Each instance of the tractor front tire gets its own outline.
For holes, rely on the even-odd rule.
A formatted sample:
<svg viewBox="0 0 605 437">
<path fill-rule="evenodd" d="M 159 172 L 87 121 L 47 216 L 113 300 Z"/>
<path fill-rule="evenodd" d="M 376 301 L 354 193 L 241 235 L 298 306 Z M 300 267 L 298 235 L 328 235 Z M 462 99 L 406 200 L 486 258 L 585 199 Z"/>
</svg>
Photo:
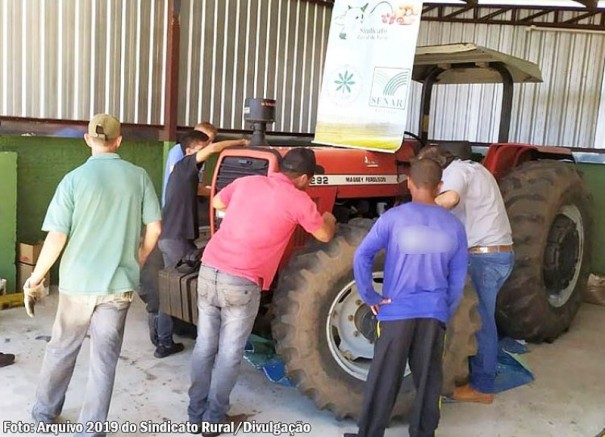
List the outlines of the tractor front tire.
<svg viewBox="0 0 605 437">
<path fill-rule="evenodd" d="M 512 273 L 498 295 L 497 316 L 498 326 L 501 332 L 514 338 L 537 342 L 552 341 L 568 329 L 581 303 L 590 271 L 590 255 L 592 218 L 591 213 L 591 197 L 579 173 L 572 163 L 542 160 L 525 163 L 513 170 L 501 181 L 501 189 L 512 228 L 516 262 Z"/>
<path fill-rule="evenodd" d="M 288 375 L 302 393 L 313 400 L 320 409 L 328 409 L 339 419 L 350 417 L 358 420 L 362 404 L 365 380 L 373 352 L 373 339 L 369 309 L 361 301 L 354 284 L 352 264 L 355 250 L 367 233 L 373 222 L 365 219 L 354 219 L 349 225 L 339 225 L 336 237 L 331 242 L 306 248 L 292 258 L 289 264 L 280 274 L 280 279 L 273 300 L 274 319 L 272 329 L 277 351 L 286 364 Z M 455 381 L 465 377 L 468 372 L 467 357 L 476 351 L 474 333 L 479 327 L 474 303 L 470 301 L 460 305 L 455 327 L 449 326 L 446 348 L 457 348 L 455 355 L 445 357 L 444 387 L 451 392 Z M 410 411 L 414 397 L 412 377 L 408 375 L 404 379 L 392 416 L 394 418 L 405 418 Z M 381 284 L 384 258 L 379 254 L 373 269 L 376 282 Z"/>
</svg>

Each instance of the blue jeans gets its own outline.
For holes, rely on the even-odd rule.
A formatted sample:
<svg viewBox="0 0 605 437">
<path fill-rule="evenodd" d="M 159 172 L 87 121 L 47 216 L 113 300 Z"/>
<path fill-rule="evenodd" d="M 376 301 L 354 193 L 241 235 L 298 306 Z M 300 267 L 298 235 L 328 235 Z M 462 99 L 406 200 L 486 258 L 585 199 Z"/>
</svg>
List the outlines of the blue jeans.
<svg viewBox="0 0 605 437">
<path fill-rule="evenodd" d="M 512 271 L 514 263 L 514 252 L 502 252 L 500 253 L 477 254 L 469 253 L 469 273 L 478 295 L 479 301 L 478 309 L 482 324 L 481 328 L 476 334 L 478 346 L 477 354 L 471 358 L 470 363 L 471 372 L 470 379 L 471 386 L 482 393 L 493 393 L 497 366 L 498 344 L 498 337 L 495 316 L 496 303 L 498 292 Z"/>
<path fill-rule="evenodd" d="M 51 423 L 61 413 L 78 354 L 86 334 L 90 332 L 91 341 L 89 371 L 85 397 L 78 422 L 84 424 L 90 421 L 106 422 L 115 378 L 115 372 L 122 345 L 126 317 L 133 295 L 132 291 L 107 295 L 69 295 L 60 293 L 59 303 L 50 341 L 47 346 L 46 352 L 40 373 L 36 399 L 32 412 L 33 419 L 37 422 Z M 105 436 L 104 432 L 84 435 Z"/>
<path fill-rule="evenodd" d="M 198 278 L 198 334 L 191 362 L 191 386 L 189 390 L 190 403 L 188 409 L 189 421 L 193 423 L 208 422 L 219 423 L 223 421 L 229 408 L 229 398 L 238 376 L 246 342 L 252 330 L 260 302 L 260 287 L 248 279 L 224 273 L 202 263 Z"/>
</svg>

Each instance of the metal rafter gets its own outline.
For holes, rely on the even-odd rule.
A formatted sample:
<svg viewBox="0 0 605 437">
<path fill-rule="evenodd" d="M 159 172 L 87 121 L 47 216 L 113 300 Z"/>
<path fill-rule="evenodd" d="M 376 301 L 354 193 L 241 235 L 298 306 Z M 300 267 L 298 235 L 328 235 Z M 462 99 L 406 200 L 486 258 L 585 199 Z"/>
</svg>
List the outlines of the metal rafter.
<svg viewBox="0 0 605 437">
<path fill-rule="evenodd" d="M 599 4 L 599 0 L 574 0 L 575 2 L 585 6 L 590 9 L 597 9 L 597 8 Z M 463 1 L 467 4 L 472 5 L 479 5 L 479 0 L 461 0 Z M 525 6 L 523 7 L 529 8 L 532 6 Z M 555 8 L 558 6 L 553 6 L 551 7 Z M 509 6 L 515 6 L 513 5 L 506 5 Z M 427 2 L 425 3 L 429 3 L 431 2 Z M 334 3 L 333 0 L 332 3 Z"/>
<path fill-rule="evenodd" d="M 465 3 L 457 4 L 446 4 L 437 2 L 425 1 L 423 9 L 423 21 L 430 21 L 491 24 L 519 25 L 526 26 L 533 25 L 543 27 L 566 28 L 605 31 L 605 9 L 598 9 L 598 0 L 574 0 L 579 4 L 583 5 L 586 9 L 580 8 L 560 7 L 552 6 L 544 7 L 505 5 L 481 5 L 478 0 L 461 0 Z M 305 0 L 313 3 L 322 4 L 330 7 L 334 5 L 334 0 Z M 571 18 L 563 18 L 563 11 L 571 12 L 575 15 Z M 529 11 L 529 15 L 522 14 L 525 12 Z M 470 10 L 473 14 L 467 14 Z"/>
<path fill-rule="evenodd" d="M 533 25 L 541 27 L 564 28 L 605 31 L 605 9 L 591 9 L 543 7 L 493 6 L 483 6 L 479 5 L 473 6 L 466 4 L 455 5 L 426 2 L 423 10 L 422 21 L 451 22 L 529 26 Z M 464 14 L 470 10 L 474 11 L 472 15 Z M 567 15 L 562 12 L 569 12 Z"/>
<path fill-rule="evenodd" d="M 581 4 L 585 6 L 590 9 L 596 10 L 598 6 L 598 0 L 575 0 L 576 2 Z"/>
<path fill-rule="evenodd" d="M 598 5 L 598 0 L 574 0 L 575 2 L 583 5 L 590 9 L 597 9 Z M 323 4 L 329 6 L 333 6 L 335 0 L 306 0 L 313 3 Z M 466 4 L 473 5 L 479 5 L 478 0 L 463 0 Z"/>
</svg>

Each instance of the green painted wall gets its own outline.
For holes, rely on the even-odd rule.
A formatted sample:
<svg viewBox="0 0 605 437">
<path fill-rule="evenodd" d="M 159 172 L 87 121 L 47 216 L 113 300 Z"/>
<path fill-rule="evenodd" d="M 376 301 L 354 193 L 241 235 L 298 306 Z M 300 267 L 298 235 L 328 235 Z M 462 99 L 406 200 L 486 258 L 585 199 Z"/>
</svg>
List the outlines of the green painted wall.
<svg viewBox="0 0 605 437">
<path fill-rule="evenodd" d="M 84 163 L 90 155 L 90 150 L 83 139 L 38 137 L 34 136 L 0 136 L 0 152 L 9 151 L 17 153 L 17 241 L 33 242 L 45 237 L 40 229 L 49 203 L 59 182 L 66 173 Z M 158 141 L 123 141 L 119 151 L 122 158 L 146 169 L 152 179 L 157 194 L 161 192 L 163 164 L 163 143 Z M 56 267 L 55 265 L 52 281 L 56 282 Z"/>
<path fill-rule="evenodd" d="M 592 244 L 593 249 L 592 264 L 592 272 L 601 275 L 605 275 L 605 189 L 605 165 L 601 164 L 578 164 L 579 169 L 583 174 L 585 180 L 593 197 L 593 204 L 594 208 L 593 213 L 594 220 Z"/>
<path fill-rule="evenodd" d="M 11 292 L 15 290 L 16 284 L 16 274 L 15 261 L 17 216 L 16 212 L 17 200 L 17 154 L 10 152 L 0 152 L 0 278 L 7 279 L 7 291 Z"/>
</svg>

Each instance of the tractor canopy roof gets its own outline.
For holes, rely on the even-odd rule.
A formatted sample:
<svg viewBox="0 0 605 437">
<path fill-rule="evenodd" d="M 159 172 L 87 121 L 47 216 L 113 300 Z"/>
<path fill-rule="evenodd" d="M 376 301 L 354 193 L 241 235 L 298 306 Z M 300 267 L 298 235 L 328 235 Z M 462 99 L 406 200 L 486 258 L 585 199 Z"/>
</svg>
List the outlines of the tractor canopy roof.
<svg viewBox="0 0 605 437">
<path fill-rule="evenodd" d="M 428 80 L 435 80 L 436 84 L 502 83 L 502 75 L 493 66 L 504 66 L 510 73 L 514 83 L 542 82 L 542 75 L 538 65 L 529 61 L 470 43 L 452 44 L 417 47 L 412 76 L 414 80 L 423 83 Z M 441 71 L 436 78 L 434 73 L 438 68 Z"/>
</svg>

